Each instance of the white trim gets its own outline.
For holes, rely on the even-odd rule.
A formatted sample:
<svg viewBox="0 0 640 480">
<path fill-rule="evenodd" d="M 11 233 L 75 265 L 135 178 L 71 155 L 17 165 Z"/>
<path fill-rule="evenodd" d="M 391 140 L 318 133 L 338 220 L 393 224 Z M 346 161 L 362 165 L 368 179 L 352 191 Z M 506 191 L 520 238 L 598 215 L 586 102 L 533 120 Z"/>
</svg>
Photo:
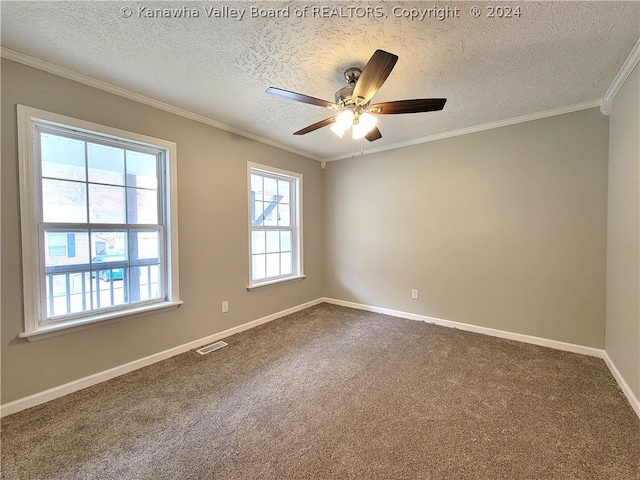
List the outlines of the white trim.
<svg viewBox="0 0 640 480">
<path fill-rule="evenodd" d="M 453 321 L 417 314 L 340 300 L 325 297 L 324 301 L 328 303 L 378 313 L 384 314 L 406 319 L 420 321 L 445 327 L 458 329 L 521 342 L 585 355 L 600 358 L 604 358 L 604 351 L 600 349 L 543 338 L 485 327 Z"/>
<path fill-rule="evenodd" d="M 303 234 L 303 174 L 249 161 L 247 161 L 247 193 L 248 247 L 249 275 L 247 291 L 292 280 L 305 279 L 304 269 Z M 262 171 L 265 176 L 287 177 L 283 180 L 289 181 L 292 186 L 289 203 L 293 219 L 291 228 L 294 236 L 292 240 L 294 270 L 292 274 L 282 277 L 265 279 L 257 282 L 253 282 L 252 251 L 252 234 L 253 230 L 252 219 L 251 190 L 251 177 L 254 169 L 258 175 Z"/>
<path fill-rule="evenodd" d="M 145 314 L 151 310 L 175 308 L 182 303 L 179 297 L 177 174 L 177 145 L 173 142 L 115 128 L 18 104 L 17 109 L 18 143 L 20 195 L 20 210 L 22 230 L 23 297 L 24 313 L 24 331 L 19 334 L 20 338 L 42 339 L 61 334 L 65 331 L 73 331 L 90 326 L 95 326 L 101 321 L 114 321 L 118 317 Z M 40 176 L 35 160 L 35 128 L 37 124 L 63 127 L 68 130 L 87 133 L 164 151 L 164 163 L 161 183 L 164 199 L 162 223 L 167 234 L 163 240 L 166 251 L 167 285 L 165 293 L 167 300 L 150 304 L 131 306 L 112 312 L 90 311 L 75 320 L 62 321 L 49 325 L 41 325 L 40 321 L 46 314 L 44 286 L 42 250 L 39 245 L 41 220 L 39 211 L 41 203 L 39 182 Z"/>
<path fill-rule="evenodd" d="M 319 161 L 325 166 L 327 162 L 350 158 L 353 154 L 343 154 L 332 157 L 323 158 L 291 147 L 244 131 L 209 118 L 107 83 L 73 71 L 29 56 L 4 47 L 0 47 L 0 56 L 7 59 L 110 93 L 210 126 L 248 138 L 258 142 L 314 160 Z M 511 125 L 597 107 L 602 109 L 606 99 L 599 99 L 586 102 L 553 109 L 466 128 L 428 136 L 404 142 L 397 143 L 381 147 L 364 150 L 361 154 L 370 154 L 443 139 Z"/>
<path fill-rule="evenodd" d="M 283 150 L 314 160 L 321 161 L 319 157 L 257 135 L 253 134 L 212 119 L 125 89 L 110 84 L 56 65 L 31 57 L 4 47 L 0 47 L 0 57 L 65 78 L 143 104 L 225 131 Z"/>
<path fill-rule="evenodd" d="M 319 298 L 246 323 L 206 337 L 139 359 L 68 383 L 5 404 L 0 407 L 0 418 L 41 404 L 97 384 L 189 351 L 260 325 L 324 302 Z"/>
<path fill-rule="evenodd" d="M 635 396 L 609 356 L 604 350 L 494 329 L 440 319 L 432 317 L 340 300 L 327 297 L 322 297 L 246 323 L 212 335 L 101 372 L 8 403 L 0 406 L 0 418 L 41 404 L 144 367 L 200 347 L 282 317 L 322 303 L 326 303 L 364 310 L 438 325 L 537 345 L 599 358 L 603 359 L 635 412 L 640 419 L 640 402 Z"/>
<path fill-rule="evenodd" d="M 375 148 L 368 149 L 363 151 L 361 155 L 376 153 L 430 142 L 444 139 L 512 125 L 541 119 L 588 109 L 592 108 L 601 107 L 601 100 L 599 99 L 572 105 L 571 105 L 511 118 L 452 131 L 445 132 L 416 139 Z M 353 154 L 343 154 L 333 157 L 325 158 L 321 161 L 328 162 L 350 158 Z"/>
<path fill-rule="evenodd" d="M 620 387 L 638 417 L 640 418 L 640 400 L 635 397 L 632 390 L 626 382 L 624 378 L 615 365 L 613 361 L 605 350 L 603 358 L 606 364 Z"/>
<path fill-rule="evenodd" d="M 251 291 L 256 290 L 261 288 L 284 283 L 296 281 L 305 279 L 307 275 L 299 275 L 282 278 L 277 279 L 269 281 L 246 286 L 246 291 Z"/>
<path fill-rule="evenodd" d="M 34 170 L 33 153 L 33 133 L 31 115 L 27 107 L 17 105 L 17 114 L 19 173 L 19 184 L 21 232 L 22 264 L 22 282 L 24 326 L 25 330 L 36 330 L 40 306 L 40 297 L 35 287 L 41 268 L 41 256 L 34 253 L 38 251 L 39 226 L 36 201 L 33 194 L 39 195 L 40 190 L 37 183 L 38 175 Z"/>
<path fill-rule="evenodd" d="M 640 61 L 640 39 L 639 39 L 627 58 L 602 99 L 601 112 L 605 115 L 610 115 L 612 107 L 613 100 L 615 96 L 635 67 Z"/>
<path fill-rule="evenodd" d="M 161 313 L 179 308 L 184 302 L 179 300 L 174 302 L 164 301 L 148 304 L 120 310 L 101 313 L 90 317 L 82 317 L 78 319 L 54 323 L 42 326 L 35 331 L 21 332 L 18 335 L 19 338 L 25 338 L 31 341 L 36 341 L 99 326 L 101 326 L 126 320 L 130 320 L 152 314 Z"/>
<path fill-rule="evenodd" d="M 446 327 L 453 328 L 531 344 L 603 359 L 618 384 L 637 415 L 640 419 L 640 401 L 634 396 L 633 392 L 605 350 L 538 337 L 468 324 L 422 315 L 389 309 L 325 297 L 321 300 L 327 303 L 394 316 L 411 320 L 421 321 Z"/>
</svg>

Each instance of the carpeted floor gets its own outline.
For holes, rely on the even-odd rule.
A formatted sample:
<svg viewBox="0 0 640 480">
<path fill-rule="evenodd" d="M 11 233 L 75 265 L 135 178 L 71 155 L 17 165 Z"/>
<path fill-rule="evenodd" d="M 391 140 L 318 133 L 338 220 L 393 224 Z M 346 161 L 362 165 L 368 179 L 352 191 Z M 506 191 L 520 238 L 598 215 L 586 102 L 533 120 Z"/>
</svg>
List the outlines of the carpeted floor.
<svg viewBox="0 0 640 480">
<path fill-rule="evenodd" d="M 452 329 L 326 304 L 322 304 L 225 339 L 229 346 L 203 357 L 193 351 L 8 417 L 2 420 L 2 479 L 390 479 L 640 479 L 640 422 L 602 360 Z"/>
</svg>

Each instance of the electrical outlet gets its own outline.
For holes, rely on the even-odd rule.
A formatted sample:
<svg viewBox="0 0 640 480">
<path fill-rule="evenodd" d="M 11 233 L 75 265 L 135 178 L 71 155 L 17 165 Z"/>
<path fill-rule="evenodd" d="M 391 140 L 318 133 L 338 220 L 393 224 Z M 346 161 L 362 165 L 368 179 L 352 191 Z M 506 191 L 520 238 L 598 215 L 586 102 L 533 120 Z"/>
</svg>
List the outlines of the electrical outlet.
<svg viewBox="0 0 640 480">
<path fill-rule="evenodd" d="M 418 289 L 412 289 L 412 299 L 418 299 L 419 297 L 419 293 Z"/>
<path fill-rule="evenodd" d="M 227 313 L 229 310 L 229 302 L 227 301 L 223 301 L 222 304 L 222 313 Z"/>
</svg>

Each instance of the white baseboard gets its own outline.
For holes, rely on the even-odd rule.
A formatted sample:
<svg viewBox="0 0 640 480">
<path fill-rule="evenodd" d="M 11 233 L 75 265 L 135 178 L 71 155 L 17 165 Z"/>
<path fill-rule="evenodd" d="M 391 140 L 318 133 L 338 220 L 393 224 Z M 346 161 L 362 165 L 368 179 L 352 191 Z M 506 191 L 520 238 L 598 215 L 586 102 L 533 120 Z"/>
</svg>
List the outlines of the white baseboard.
<svg viewBox="0 0 640 480">
<path fill-rule="evenodd" d="M 612 374 L 634 410 L 638 417 L 640 418 L 640 400 L 636 398 L 633 392 L 615 365 L 615 364 L 605 350 L 604 355 L 604 360 Z"/>
<path fill-rule="evenodd" d="M 446 327 L 458 329 L 487 335 L 556 349 L 601 358 L 604 356 L 604 351 L 600 349 L 543 338 L 485 327 L 453 321 L 417 314 L 377 307 L 324 297 L 324 301 L 328 303 L 384 314 L 412 320 L 421 321 Z"/>
<path fill-rule="evenodd" d="M 640 418 L 640 402 L 635 396 L 609 356 L 604 350 L 537 337 L 468 324 L 427 316 L 324 297 L 292 307 L 229 329 L 140 359 L 33 395 L 16 400 L 0 406 L 0 418 L 80 390 L 130 372 L 200 347 L 282 317 L 324 302 L 337 305 L 419 321 L 522 342 L 595 357 L 603 359 L 636 413 Z"/>
<path fill-rule="evenodd" d="M 318 304 L 323 303 L 323 299 L 319 298 L 246 323 L 206 337 L 118 366 L 32 395 L 8 403 L 0 406 L 0 418 L 38 405 L 108 380 L 155 363 L 189 351 L 260 325 Z"/>
<path fill-rule="evenodd" d="M 422 321 L 446 327 L 459 329 L 522 342 L 551 348 L 595 357 L 603 359 L 637 415 L 640 419 L 640 402 L 634 395 L 631 389 L 605 350 L 538 337 L 468 324 L 400 311 L 329 298 L 325 297 L 323 301 L 327 303 L 374 312 L 412 320 Z"/>
</svg>

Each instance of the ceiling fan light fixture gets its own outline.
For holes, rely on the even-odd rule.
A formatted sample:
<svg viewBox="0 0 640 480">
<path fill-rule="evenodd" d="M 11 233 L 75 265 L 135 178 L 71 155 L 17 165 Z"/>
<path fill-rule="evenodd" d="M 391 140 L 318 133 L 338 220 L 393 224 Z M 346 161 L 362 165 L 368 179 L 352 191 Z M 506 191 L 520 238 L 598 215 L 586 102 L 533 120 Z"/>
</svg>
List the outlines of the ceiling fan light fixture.
<svg viewBox="0 0 640 480">
<path fill-rule="evenodd" d="M 290 91 L 272 87 L 267 88 L 267 93 L 276 96 L 286 99 L 330 109 L 334 115 L 295 132 L 294 135 L 304 135 L 329 125 L 336 135 L 342 137 L 347 130 L 352 127 L 352 137 L 356 139 L 365 138 L 370 142 L 383 138 L 380 130 L 376 127 L 377 119 L 374 115 L 387 114 L 401 114 L 429 112 L 442 110 L 446 102 L 446 98 L 427 98 L 391 101 L 380 103 L 370 104 L 372 98 L 386 80 L 398 60 L 398 56 L 382 50 L 376 50 L 363 69 L 352 67 L 344 71 L 348 85 L 338 90 L 335 95 L 335 103 Z"/>
<path fill-rule="evenodd" d="M 330 128 L 335 133 L 340 137 L 344 136 L 345 131 L 349 129 L 353 125 L 354 114 L 352 110 L 345 110 L 338 115 L 334 123 Z"/>
<path fill-rule="evenodd" d="M 354 139 L 359 139 L 365 137 L 367 133 L 373 129 L 376 125 L 377 121 L 376 117 L 364 111 L 358 118 L 357 123 L 353 123 L 353 129 L 352 134 Z"/>
</svg>

